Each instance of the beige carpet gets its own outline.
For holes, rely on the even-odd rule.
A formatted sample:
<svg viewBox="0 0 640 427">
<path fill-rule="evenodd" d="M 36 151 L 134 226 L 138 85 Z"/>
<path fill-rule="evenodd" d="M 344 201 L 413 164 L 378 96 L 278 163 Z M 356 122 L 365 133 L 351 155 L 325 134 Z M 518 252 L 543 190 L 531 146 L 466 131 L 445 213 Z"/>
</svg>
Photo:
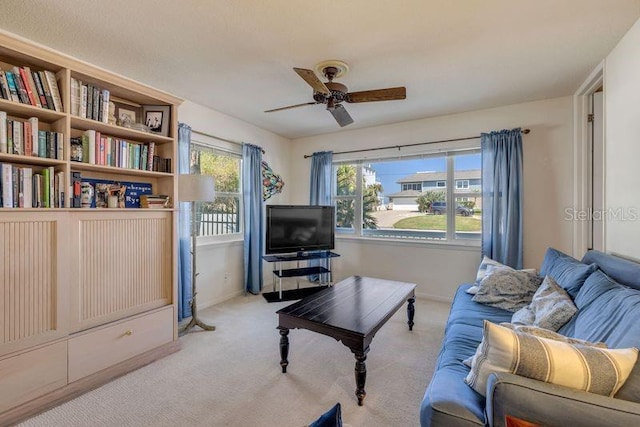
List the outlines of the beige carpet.
<svg viewBox="0 0 640 427">
<path fill-rule="evenodd" d="M 276 310 L 292 302 L 267 303 L 262 296 L 239 297 L 201 311 L 201 318 L 217 326 L 215 332 L 204 332 L 197 328 L 182 338 L 184 348 L 179 352 L 113 381 L 108 384 L 22 423 L 22 426 L 232 426 L 298 427 L 306 425 L 337 402 L 342 404 L 344 422 L 354 427 L 402 427 L 419 426 L 419 407 L 437 356 L 449 308 L 447 304 L 417 299 L 414 331 L 409 333 L 406 323 L 406 309 L 402 309 L 383 326 L 372 342 L 367 360 L 366 398 L 364 407 L 358 407 L 355 396 L 354 357 L 345 346 L 331 338 L 304 330 L 292 330 L 289 335 L 290 341 L 289 367 L 286 374 L 281 374 Z"/>
</svg>

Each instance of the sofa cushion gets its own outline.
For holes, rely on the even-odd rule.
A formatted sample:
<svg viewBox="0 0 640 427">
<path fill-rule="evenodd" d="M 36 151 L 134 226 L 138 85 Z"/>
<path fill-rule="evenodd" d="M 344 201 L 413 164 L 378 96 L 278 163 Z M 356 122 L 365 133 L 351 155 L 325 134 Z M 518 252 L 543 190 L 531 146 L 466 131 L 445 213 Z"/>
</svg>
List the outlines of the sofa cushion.
<svg viewBox="0 0 640 427">
<path fill-rule="evenodd" d="M 514 313 L 511 322 L 515 324 L 531 325 L 547 329 L 552 331 L 556 331 L 571 319 L 578 310 L 565 290 L 560 287 L 551 276 L 546 276 L 542 284 L 534 294 L 531 303 Z"/>
<path fill-rule="evenodd" d="M 488 375 L 494 372 L 506 372 L 558 385 L 607 396 L 612 396 L 617 392 L 629 375 L 637 360 L 638 352 L 637 348 L 619 349 L 605 349 L 588 346 L 578 345 L 542 338 L 507 328 L 484 321 L 483 339 L 472 362 L 471 370 L 465 380 L 476 392 L 485 395 Z"/>
<path fill-rule="evenodd" d="M 509 322 L 513 313 L 505 310 L 499 309 L 472 301 L 472 295 L 467 294 L 466 291 L 472 284 L 464 284 L 459 286 L 451 306 L 446 328 L 449 329 L 452 325 L 461 324 L 476 326 L 478 329 L 477 338 L 478 342 L 481 340 L 483 323 L 485 319 L 496 323 L 505 322 Z"/>
<path fill-rule="evenodd" d="M 496 268 L 480 282 L 478 292 L 472 297 L 473 301 L 514 312 L 530 303 L 532 297 L 543 280 L 537 275 L 522 271 L 517 271 L 510 268 Z"/>
<path fill-rule="evenodd" d="M 484 256 L 479 267 L 476 275 L 476 279 L 475 284 L 466 290 L 467 293 L 474 295 L 476 294 L 479 288 L 479 284 L 485 276 L 489 274 L 493 269 L 497 267 L 502 268 L 511 268 L 492 259 L 486 256 Z M 525 271 L 533 274 L 537 274 L 536 269 L 524 269 L 518 271 Z"/>
<path fill-rule="evenodd" d="M 565 289 L 572 298 L 575 298 L 585 281 L 597 268 L 596 264 L 585 264 L 566 254 L 550 247 L 546 252 L 540 271 L 540 275 L 544 276 L 549 275 L 564 289 Z"/>
</svg>

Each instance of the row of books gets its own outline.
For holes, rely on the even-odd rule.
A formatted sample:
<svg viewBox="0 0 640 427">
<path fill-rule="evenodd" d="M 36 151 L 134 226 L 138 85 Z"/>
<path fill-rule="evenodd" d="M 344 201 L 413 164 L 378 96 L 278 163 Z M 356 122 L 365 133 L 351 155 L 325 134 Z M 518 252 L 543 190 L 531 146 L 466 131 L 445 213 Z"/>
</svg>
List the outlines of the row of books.
<svg viewBox="0 0 640 427">
<path fill-rule="evenodd" d="M 48 167 L 34 173 L 33 169 L 29 167 L 22 167 L 6 163 L 1 163 L 0 166 L 0 207 L 9 208 L 65 208 L 65 185 L 64 172 L 56 172 L 53 167 Z"/>
<path fill-rule="evenodd" d="M 81 137 L 71 138 L 72 151 L 80 154 L 71 156 L 71 160 L 92 164 L 111 166 L 129 169 L 146 170 L 150 171 L 171 172 L 171 159 L 163 158 L 155 154 L 155 143 L 136 143 L 101 134 L 98 130 L 86 130 Z"/>
<path fill-rule="evenodd" d="M 42 108 L 63 112 L 63 106 L 55 74 L 49 70 L 39 71 L 31 70 L 30 67 L 25 66 L 23 67 L 14 67 L 10 70 L 0 70 L 0 96 L 4 99 L 9 100 Z"/>
<path fill-rule="evenodd" d="M 109 111 L 110 91 L 107 89 L 103 89 L 90 83 L 85 84 L 80 80 L 71 77 L 71 114 L 77 116 L 102 122 L 108 124 Z"/>
<path fill-rule="evenodd" d="M 39 120 L 35 117 L 30 118 L 26 121 L 8 119 L 6 112 L 0 111 L 0 153 L 15 154 L 63 160 L 64 156 L 64 135 L 58 132 L 39 130 Z"/>
<path fill-rule="evenodd" d="M 157 195 L 152 194 L 148 195 L 140 195 L 140 207 L 144 208 L 157 209 L 162 209 L 170 207 L 170 197 L 167 195 Z"/>
</svg>

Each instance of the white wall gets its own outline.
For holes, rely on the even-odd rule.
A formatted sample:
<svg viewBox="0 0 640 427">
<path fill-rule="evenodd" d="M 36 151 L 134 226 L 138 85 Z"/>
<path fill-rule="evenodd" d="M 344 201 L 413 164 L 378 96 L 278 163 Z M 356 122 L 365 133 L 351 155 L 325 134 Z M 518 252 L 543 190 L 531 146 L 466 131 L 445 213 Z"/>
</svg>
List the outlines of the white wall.
<svg viewBox="0 0 640 427">
<path fill-rule="evenodd" d="M 275 172 L 281 175 L 285 183 L 283 193 L 272 197 L 268 203 L 288 203 L 293 180 L 289 170 L 290 158 L 290 140 L 277 135 L 240 120 L 186 100 L 178 109 L 178 121 L 188 125 L 194 130 L 234 141 L 246 142 L 261 146 L 265 151 L 263 158 Z M 198 304 L 200 308 L 212 305 L 241 294 L 243 290 L 243 243 L 241 238 L 231 241 L 203 244 L 197 244 L 197 269 L 200 274 L 197 280 Z"/>
<path fill-rule="evenodd" d="M 524 137 L 524 260 L 525 267 L 539 268 L 546 248 L 552 246 L 570 254 L 572 247 L 572 224 L 566 220 L 564 210 L 572 205 L 573 156 L 572 97 L 558 98 L 440 117 L 419 120 L 298 139 L 292 142 L 290 174 L 296 177 L 291 203 L 306 203 L 308 196 L 310 159 L 303 159 L 303 155 L 322 150 L 338 151 L 406 144 L 477 135 L 481 132 L 518 127 L 529 128 L 532 132 Z M 334 261 L 334 280 L 353 274 L 377 276 L 418 283 L 418 295 L 441 299 L 450 299 L 459 283 L 473 279 L 480 257 L 479 248 L 450 247 L 445 250 L 435 244 L 418 244 L 376 241 L 374 245 L 370 240 L 338 238 L 337 250 L 343 256 Z"/>
<path fill-rule="evenodd" d="M 634 25 L 605 60 L 605 205 L 606 209 L 627 214 L 626 218 L 609 215 L 606 222 L 606 245 L 607 251 L 624 255 L 633 258 L 640 259 L 640 220 L 640 170 L 640 19 Z"/>
</svg>

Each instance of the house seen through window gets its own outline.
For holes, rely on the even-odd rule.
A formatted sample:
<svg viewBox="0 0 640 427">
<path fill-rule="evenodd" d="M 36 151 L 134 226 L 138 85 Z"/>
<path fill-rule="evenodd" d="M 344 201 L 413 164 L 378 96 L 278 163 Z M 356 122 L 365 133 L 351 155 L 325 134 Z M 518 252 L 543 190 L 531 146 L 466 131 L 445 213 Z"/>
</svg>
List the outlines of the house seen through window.
<svg viewBox="0 0 640 427">
<path fill-rule="evenodd" d="M 215 199 L 211 202 L 196 202 L 197 236 L 210 236 L 231 235 L 241 233 L 241 161 L 241 154 L 215 149 L 209 146 L 192 143 L 190 157 L 190 174 L 204 174 L 213 176 L 215 181 Z"/>
<path fill-rule="evenodd" d="M 405 240 L 470 241 L 480 242 L 482 218 L 481 160 L 479 150 L 473 150 L 425 156 L 361 161 L 334 162 L 336 221 L 337 233 L 373 238 L 389 238 Z"/>
</svg>

